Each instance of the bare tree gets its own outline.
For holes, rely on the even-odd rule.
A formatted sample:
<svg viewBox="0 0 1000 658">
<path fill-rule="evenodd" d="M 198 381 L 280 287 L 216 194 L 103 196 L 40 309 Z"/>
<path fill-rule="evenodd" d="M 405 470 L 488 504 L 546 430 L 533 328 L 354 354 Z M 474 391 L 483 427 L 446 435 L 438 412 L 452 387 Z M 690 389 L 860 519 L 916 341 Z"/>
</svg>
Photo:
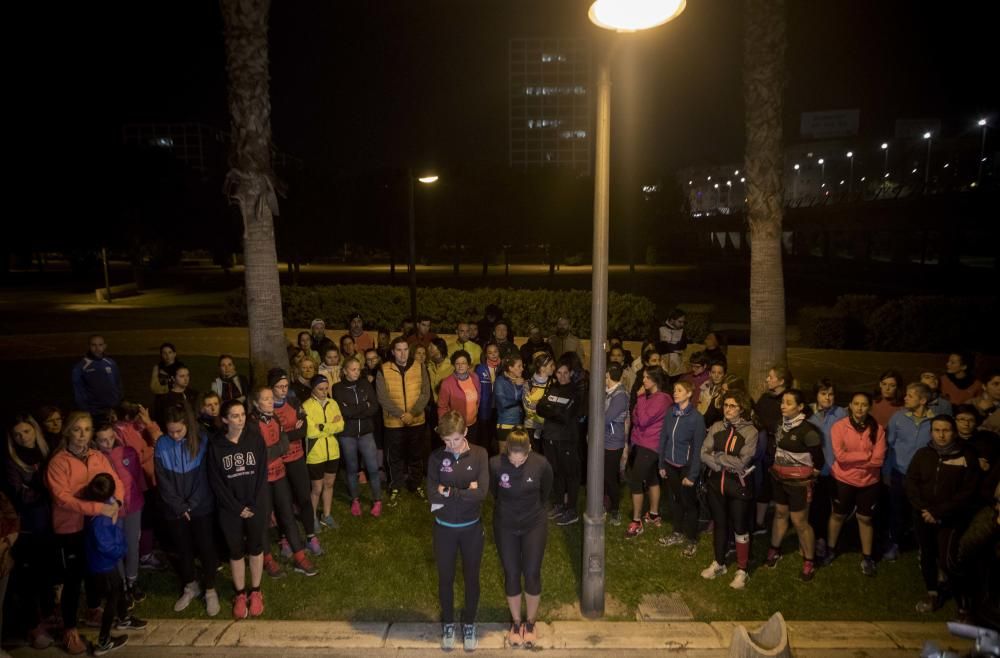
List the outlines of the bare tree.
<svg viewBox="0 0 1000 658">
<path fill-rule="evenodd" d="M 244 224 L 245 283 L 251 363 L 255 382 L 266 381 L 266 371 L 273 367 L 287 367 L 280 286 L 277 265 L 273 217 L 279 214 L 271 160 L 271 136 L 269 86 L 269 60 L 267 35 L 270 0 L 221 0 L 227 61 L 229 107 L 231 118 L 231 140 L 230 169 L 226 178 L 226 193 L 231 202 L 239 206 Z"/>
<path fill-rule="evenodd" d="M 745 106 L 747 202 L 751 253 L 750 304 L 751 344 L 748 386 L 755 395 L 763 391 L 763 382 L 769 367 L 786 361 L 786 315 L 782 259 L 783 173 L 783 94 L 786 78 L 785 59 L 786 39 L 785 0 L 744 0 L 744 74 L 743 85 Z"/>
</svg>

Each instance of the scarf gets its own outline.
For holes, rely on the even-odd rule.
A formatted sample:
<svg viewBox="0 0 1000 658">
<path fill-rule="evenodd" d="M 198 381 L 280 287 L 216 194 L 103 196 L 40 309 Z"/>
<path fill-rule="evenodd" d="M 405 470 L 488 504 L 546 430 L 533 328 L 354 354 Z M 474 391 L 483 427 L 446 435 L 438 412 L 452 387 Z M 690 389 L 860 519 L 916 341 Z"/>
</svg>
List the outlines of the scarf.
<svg viewBox="0 0 1000 658">
<path fill-rule="evenodd" d="M 692 406 L 689 401 L 686 407 L 682 409 L 679 404 L 674 404 L 672 407 L 672 413 L 674 417 L 678 417 L 683 416 L 688 414 L 692 408 Z"/>
<path fill-rule="evenodd" d="M 458 374 L 460 373 L 455 372 L 454 375 L 458 381 L 463 381 L 467 380 L 470 376 L 470 374 L 471 373 L 467 372 L 463 375 Z"/>
<path fill-rule="evenodd" d="M 23 447 L 15 443 L 13 445 L 14 451 L 17 456 L 25 465 L 32 466 L 38 465 L 44 458 L 40 449 L 37 444 L 30 448 Z"/>
<path fill-rule="evenodd" d="M 532 382 L 538 386 L 545 386 L 548 382 L 548 378 L 541 378 L 536 374 L 532 376 Z"/>
<path fill-rule="evenodd" d="M 852 414 L 849 414 L 850 423 L 854 429 L 860 433 L 862 433 L 867 429 L 868 425 L 868 418 L 867 416 L 860 422 L 857 421 Z"/>
<path fill-rule="evenodd" d="M 500 365 L 501 361 L 500 357 L 493 359 L 486 357 L 485 363 L 492 369 L 496 369 Z"/>
<path fill-rule="evenodd" d="M 944 446 L 941 446 L 932 440 L 929 445 L 935 450 L 939 457 L 947 457 L 958 454 L 960 451 L 959 446 L 957 441 L 953 439 L 951 442 Z"/>
<path fill-rule="evenodd" d="M 805 419 L 805 413 L 801 413 L 790 419 L 782 418 L 782 430 L 787 433 L 802 424 Z"/>
<path fill-rule="evenodd" d="M 954 374 L 950 373 L 946 373 L 946 375 L 955 386 L 961 390 L 965 390 L 971 387 L 976 381 L 975 377 L 967 374 L 961 378 Z"/>
</svg>

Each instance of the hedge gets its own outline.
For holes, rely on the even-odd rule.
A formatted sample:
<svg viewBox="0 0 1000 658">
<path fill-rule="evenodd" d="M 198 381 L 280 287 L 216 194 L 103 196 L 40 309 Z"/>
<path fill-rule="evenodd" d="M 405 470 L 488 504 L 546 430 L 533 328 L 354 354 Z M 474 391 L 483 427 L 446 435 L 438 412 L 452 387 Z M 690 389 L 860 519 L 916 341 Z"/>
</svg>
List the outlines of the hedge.
<svg viewBox="0 0 1000 658">
<path fill-rule="evenodd" d="M 444 332 L 452 332 L 459 321 L 479 320 L 488 304 L 497 304 L 511 323 L 516 335 L 525 335 L 528 324 L 538 324 L 545 332 L 554 327 L 559 316 L 568 316 L 576 334 L 583 338 L 590 338 L 591 292 L 578 290 L 544 290 L 419 288 L 417 292 L 418 312 L 432 317 L 435 326 Z M 283 315 L 286 327 L 308 327 L 313 318 L 324 318 L 333 329 L 345 326 L 347 317 L 354 311 L 360 312 L 369 328 L 382 327 L 396 329 L 409 314 L 409 290 L 406 286 L 340 285 L 310 287 L 282 286 Z M 608 313 L 609 334 L 633 340 L 642 340 L 656 321 L 655 304 L 643 295 L 609 293 Z M 223 314 L 226 324 L 245 327 L 247 321 L 244 290 L 240 288 L 227 296 Z M 697 333 L 707 329 L 708 319 L 699 316 L 694 323 Z M 689 329 L 690 340 L 700 340 L 695 331 Z M 688 326 L 693 324 L 689 315 Z"/>
<path fill-rule="evenodd" d="M 867 349 L 883 351 L 943 352 L 954 350 L 995 350 L 997 309 L 997 298 L 970 298 L 935 296 L 910 296 L 881 300 L 874 296 L 844 296 L 832 307 L 805 307 L 799 312 L 798 319 L 802 341 L 809 346 L 819 348 L 850 349 Z"/>
</svg>

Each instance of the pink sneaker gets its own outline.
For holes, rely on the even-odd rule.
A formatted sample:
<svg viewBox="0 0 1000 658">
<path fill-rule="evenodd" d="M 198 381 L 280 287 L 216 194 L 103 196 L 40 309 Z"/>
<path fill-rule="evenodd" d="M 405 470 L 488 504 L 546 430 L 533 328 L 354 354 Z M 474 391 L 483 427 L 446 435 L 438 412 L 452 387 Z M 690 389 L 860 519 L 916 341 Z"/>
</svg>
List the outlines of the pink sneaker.
<svg viewBox="0 0 1000 658">
<path fill-rule="evenodd" d="M 373 517 L 380 517 L 382 512 L 382 501 L 378 500 L 373 503 L 371 508 L 370 513 Z"/>
<path fill-rule="evenodd" d="M 249 613 L 251 617 L 260 617 L 264 612 L 264 604 L 262 592 L 259 590 L 255 590 L 250 593 L 249 600 Z"/>
<path fill-rule="evenodd" d="M 351 508 L 350 506 L 352 516 L 358 517 L 362 514 L 360 503 L 358 498 L 354 498 L 351 503 Z"/>
</svg>

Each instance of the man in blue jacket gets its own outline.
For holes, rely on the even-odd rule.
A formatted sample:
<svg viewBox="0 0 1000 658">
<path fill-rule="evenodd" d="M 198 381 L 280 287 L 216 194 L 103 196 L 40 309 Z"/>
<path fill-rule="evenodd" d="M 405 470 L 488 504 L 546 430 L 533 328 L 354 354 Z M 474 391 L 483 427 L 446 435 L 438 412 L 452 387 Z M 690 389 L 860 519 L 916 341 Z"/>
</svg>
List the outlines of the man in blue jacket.
<svg viewBox="0 0 1000 658">
<path fill-rule="evenodd" d="M 106 343 L 102 335 L 92 335 L 89 340 L 89 350 L 82 360 L 76 364 L 72 372 L 72 379 L 76 404 L 79 409 L 95 414 L 102 414 L 118 407 L 123 398 L 123 388 L 119 369 L 115 361 L 105 355 Z"/>
<path fill-rule="evenodd" d="M 902 536 L 912 528 L 911 511 L 904 488 L 904 480 L 911 461 L 917 450 L 927 445 L 931 439 L 931 420 L 935 414 L 927 407 L 932 395 L 930 390 L 924 383 L 917 382 L 907 385 L 903 408 L 892 416 L 887 426 L 887 439 L 888 449 L 882 476 L 888 479 L 889 491 L 889 541 L 883 560 L 895 560 L 898 556 Z"/>
</svg>

